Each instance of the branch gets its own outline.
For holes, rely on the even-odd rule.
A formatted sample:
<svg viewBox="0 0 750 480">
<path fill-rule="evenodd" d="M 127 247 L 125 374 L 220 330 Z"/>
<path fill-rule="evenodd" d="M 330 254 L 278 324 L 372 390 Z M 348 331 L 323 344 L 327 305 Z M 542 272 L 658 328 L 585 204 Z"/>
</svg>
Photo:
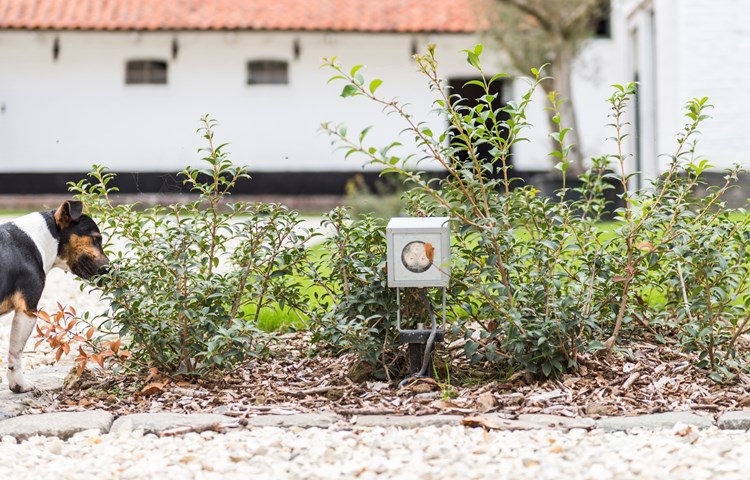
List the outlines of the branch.
<svg viewBox="0 0 750 480">
<path fill-rule="evenodd" d="M 560 19 L 561 27 L 561 31 L 564 37 L 568 38 L 573 37 L 573 31 L 576 30 L 577 23 L 581 21 L 590 19 L 597 11 L 601 9 L 600 2 L 597 0 L 589 0 L 577 7 L 569 17 Z"/>
<path fill-rule="evenodd" d="M 514 7 L 518 10 L 535 18 L 545 30 L 552 32 L 559 32 L 556 23 L 551 19 L 547 17 L 547 12 L 531 4 L 525 0 L 497 0 L 502 4 L 510 5 Z"/>
</svg>

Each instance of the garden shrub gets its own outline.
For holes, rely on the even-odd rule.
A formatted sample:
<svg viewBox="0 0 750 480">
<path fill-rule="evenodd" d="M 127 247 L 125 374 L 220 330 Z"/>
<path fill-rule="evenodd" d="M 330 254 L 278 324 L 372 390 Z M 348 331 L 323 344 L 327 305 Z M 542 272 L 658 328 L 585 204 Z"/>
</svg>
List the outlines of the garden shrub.
<svg viewBox="0 0 750 480">
<path fill-rule="evenodd" d="M 497 108 L 491 86 L 506 75 L 487 76 L 481 66 L 482 46 L 465 51 L 469 64 L 477 70 L 479 80 L 470 81 L 486 91 L 475 106 L 449 91 L 439 74 L 434 45 L 425 54 L 415 56 L 419 72 L 426 77 L 435 96 L 434 111 L 451 125 L 445 132 L 434 132 L 410 113 L 406 103 L 378 96 L 381 79 L 365 81 L 361 64 L 345 70 L 334 58 L 324 63 L 336 73 L 330 80 L 344 82 L 342 97 L 365 97 L 381 107 L 386 114 L 400 118 L 416 146 L 416 151 L 395 141 L 379 149 L 366 143 L 367 129 L 355 138 L 348 137 L 345 125 L 322 125 L 348 157 L 356 154 L 414 186 L 405 194 L 410 214 L 448 216 L 454 221 L 450 303 L 458 307 L 451 320 L 466 336 L 465 352 L 472 362 L 490 362 L 507 374 L 520 369 L 550 377 L 577 368 L 582 355 L 596 351 L 611 352 L 624 335 L 655 334 L 660 341 L 672 335 L 687 349 L 701 351 L 701 362 L 713 367 L 716 380 L 730 376 L 736 340 L 747 328 L 749 315 L 744 314 L 748 272 L 747 255 L 748 215 L 726 211 L 721 198 L 736 178 L 737 169 L 727 172 L 727 185 L 709 190 L 702 200 L 691 195 L 708 163 L 696 156 L 695 141 L 700 123 L 706 120 L 707 99 L 694 99 L 688 103 L 685 128 L 678 135 L 677 148 L 668 171 L 641 191 L 634 191 L 625 168 L 626 106 L 636 92 L 636 84 L 616 85 L 610 103 L 615 153 L 592 159 L 590 168 L 579 176 L 576 189 L 568 187 L 569 152 L 574 146 L 565 142 L 569 129 L 560 123 L 563 101 L 553 92 L 548 98 L 557 130 L 551 134 L 559 147 L 549 154 L 556 159 L 562 187 L 552 199 L 541 196 L 533 186 L 516 184 L 510 163 L 513 146 L 524 139 L 524 131 L 530 127 L 525 113 L 538 86 L 545 80 L 540 69 L 533 69 L 529 89 L 520 100 Z M 608 207 L 606 196 L 615 183 L 620 185 L 622 207 L 615 209 L 616 233 L 612 235 L 600 221 Z M 445 178 L 428 178 L 413 167 L 426 160 L 438 163 L 446 172 Z M 362 275 L 362 282 L 349 284 L 346 295 L 355 298 L 371 287 L 372 276 Z M 480 148 L 489 151 L 489 158 L 479 154 Z M 369 343 L 366 331 L 359 344 Z M 378 315 L 388 313 L 384 304 Z"/>
<path fill-rule="evenodd" d="M 321 289 L 312 293 L 315 306 L 310 313 L 310 323 L 314 342 L 331 348 L 334 354 L 353 350 L 362 361 L 365 371 L 387 377 L 393 367 L 396 341 L 395 322 L 395 296 L 393 291 L 387 287 L 385 226 L 380 219 L 368 213 L 353 220 L 347 208 L 339 207 L 324 215 L 323 227 L 330 232 L 322 243 L 320 256 L 309 263 L 308 274 Z"/>
<path fill-rule="evenodd" d="M 126 338 L 128 349 L 140 365 L 158 368 L 162 372 L 189 375 L 227 369 L 249 357 L 260 353 L 269 338 L 256 328 L 262 311 L 279 308 L 299 313 L 306 305 L 306 298 L 296 275 L 306 262 L 308 232 L 300 227 L 297 213 L 277 204 L 226 203 L 236 180 L 249 176 L 245 169 L 233 164 L 224 151 L 225 145 L 217 145 L 214 140 L 215 121 L 204 116 L 201 131 L 208 145 L 203 151 L 202 168 L 186 168 L 179 175 L 198 199 L 192 202 L 138 209 L 135 204 L 117 204 L 112 194 L 117 190 L 110 185 L 115 175 L 96 165 L 89 178 L 71 186 L 71 190 L 82 200 L 110 243 L 107 247 L 112 268 L 100 279 L 101 289 L 111 306 L 104 316 L 104 327 Z"/>
</svg>

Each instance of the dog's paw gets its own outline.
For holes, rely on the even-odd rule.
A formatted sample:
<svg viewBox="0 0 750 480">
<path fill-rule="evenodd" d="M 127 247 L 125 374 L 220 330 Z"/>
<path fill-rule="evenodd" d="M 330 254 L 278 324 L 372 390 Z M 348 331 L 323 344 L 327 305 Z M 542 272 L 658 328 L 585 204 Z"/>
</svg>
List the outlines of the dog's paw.
<svg viewBox="0 0 750 480">
<path fill-rule="evenodd" d="M 25 384 L 21 384 L 11 385 L 9 387 L 11 391 L 18 394 L 22 393 L 26 393 L 35 390 L 34 384 L 26 383 Z"/>
<path fill-rule="evenodd" d="M 15 372 L 9 370 L 8 374 L 9 388 L 12 392 L 17 393 L 25 393 L 33 390 L 34 386 L 31 382 L 27 381 L 22 375 L 14 374 Z"/>
</svg>

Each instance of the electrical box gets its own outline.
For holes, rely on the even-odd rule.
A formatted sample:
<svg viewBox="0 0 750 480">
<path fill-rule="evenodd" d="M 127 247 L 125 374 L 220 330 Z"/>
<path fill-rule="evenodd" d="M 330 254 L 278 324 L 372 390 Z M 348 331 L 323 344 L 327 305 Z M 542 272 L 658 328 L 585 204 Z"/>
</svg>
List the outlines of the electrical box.
<svg viewBox="0 0 750 480">
<path fill-rule="evenodd" d="M 448 217 L 393 217 L 389 222 L 386 229 L 387 245 L 387 270 L 389 287 L 447 287 L 450 279 L 450 226 Z"/>
</svg>

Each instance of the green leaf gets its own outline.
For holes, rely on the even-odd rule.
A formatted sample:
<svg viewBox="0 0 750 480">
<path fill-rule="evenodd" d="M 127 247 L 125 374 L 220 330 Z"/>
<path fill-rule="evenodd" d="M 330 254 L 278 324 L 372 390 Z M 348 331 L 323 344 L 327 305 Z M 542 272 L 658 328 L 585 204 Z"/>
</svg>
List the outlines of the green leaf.
<svg viewBox="0 0 750 480">
<path fill-rule="evenodd" d="M 373 127 L 372 125 L 363 129 L 360 134 L 359 138 L 359 142 L 362 143 L 362 142 L 366 136 Z"/>
<path fill-rule="evenodd" d="M 505 73 L 498 73 L 491 78 L 489 82 L 490 85 L 494 83 L 497 80 L 503 78 L 509 78 L 509 75 Z"/>
<path fill-rule="evenodd" d="M 482 81 L 478 80 L 471 80 L 464 83 L 464 87 L 468 85 L 475 85 L 481 87 L 479 88 L 483 88 L 486 86 L 485 85 Z"/>
<path fill-rule="evenodd" d="M 341 97 L 347 97 L 359 95 L 361 93 L 358 88 L 354 85 L 350 84 L 347 84 L 344 88 L 341 94 Z"/>
<path fill-rule="evenodd" d="M 332 77 L 327 81 L 327 83 L 331 83 L 333 81 L 342 79 L 346 80 L 348 79 L 344 76 L 341 75 L 337 75 Z"/>
<path fill-rule="evenodd" d="M 371 94 L 375 94 L 375 92 L 379 86 L 383 83 L 381 79 L 375 79 L 371 81 L 369 86 L 369 90 Z"/>
<path fill-rule="evenodd" d="M 479 58 L 474 52 L 467 52 L 467 62 L 471 65 L 478 70 L 481 70 L 481 66 Z"/>
</svg>

